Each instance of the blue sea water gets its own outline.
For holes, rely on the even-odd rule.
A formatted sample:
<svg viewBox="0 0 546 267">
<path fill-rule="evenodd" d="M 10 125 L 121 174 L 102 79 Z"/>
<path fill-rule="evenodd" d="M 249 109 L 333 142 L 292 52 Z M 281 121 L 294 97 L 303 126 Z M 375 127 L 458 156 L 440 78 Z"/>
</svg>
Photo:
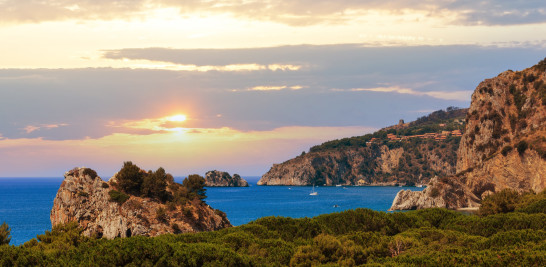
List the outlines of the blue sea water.
<svg viewBox="0 0 546 267">
<path fill-rule="evenodd" d="M 257 186 L 256 183 L 259 177 L 245 177 L 251 185 L 250 187 L 236 188 L 208 187 L 206 202 L 214 208 L 224 211 L 233 225 L 241 225 L 265 216 L 281 216 L 297 218 L 304 217 L 311 217 L 323 214 L 358 208 L 367 208 L 380 211 L 386 211 L 390 206 L 396 194 L 399 190 L 408 188 L 389 187 L 314 187 L 319 195 L 311 196 L 312 187 L 300 186 Z M 52 228 L 49 216 L 57 190 L 62 182 L 63 178 L 0 178 L 0 223 L 5 222 L 10 226 L 12 238 L 10 244 L 19 245 Z M 412 190 L 418 191 L 424 189 L 411 187 Z M 181 182 L 181 178 L 176 178 L 176 182 Z"/>
</svg>

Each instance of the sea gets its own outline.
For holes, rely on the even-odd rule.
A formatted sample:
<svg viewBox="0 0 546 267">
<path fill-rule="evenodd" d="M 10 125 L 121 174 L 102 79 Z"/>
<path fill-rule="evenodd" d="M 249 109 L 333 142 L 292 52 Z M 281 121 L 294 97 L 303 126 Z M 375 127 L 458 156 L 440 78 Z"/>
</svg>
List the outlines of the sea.
<svg viewBox="0 0 546 267">
<path fill-rule="evenodd" d="M 224 211 L 234 226 L 242 225 L 262 217 L 271 216 L 279 216 L 296 218 L 310 217 L 352 209 L 361 208 L 367 208 L 378 211 L 387 211 L 398 191 L 404 189 L 419 191 L 425 189 L 413 187 L 359 186 L 315 187 L 314 189 L 310 186 L 257 186 L 256 184 L 260 177 L 250 176 L 244 177 L 249 183 L 251 187 L 207 187 L 205 203 L 216 209 Z M 11 229 L 11 245 L 19 245 L 51 229 L 50 212 L 58 189 L 64 178 L 0 178 L 0 224 L 5 221 Z M 174 181 L 181 182 L 182 177 L 176 177 Z M 313 190 L 319 194 L 313 196 L 309 195 Z"/>
</svg>

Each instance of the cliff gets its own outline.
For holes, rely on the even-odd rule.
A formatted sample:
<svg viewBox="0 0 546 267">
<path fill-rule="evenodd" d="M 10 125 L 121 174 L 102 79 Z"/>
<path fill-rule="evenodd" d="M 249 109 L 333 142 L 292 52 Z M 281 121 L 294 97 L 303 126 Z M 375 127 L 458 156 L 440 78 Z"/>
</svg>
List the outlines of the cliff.
<svg viewBox="0 0 546 267">
<path fill-rule="evenodd" d="M 109 239 L 139 235 L 146 236 L 155 236 L 167 233 L 178 233 L 208 231 L 216 230 L 231 226 L 224 213 L 213 209 L 197 198 L 182 204 L 168 203 L 152 198 L 127 195 L 119 192 L 118 173 L 107 182 L 103 181 L 93 170 L 86 168 L 76 168 L 65 173 L 63 181 L 56 195 L 50 217 L 53 226 L 75 221 L 84 229 L 83 234 L 87 236 L 104 237 Z M 116 192 L 128 199 L 114 201 L 112 192 Z M 167 185 L 172 187 L 173 183 Z"/>
<path fill-rule="evenodd" d="M 205 176 L 206 186 L 213 187 L 248 187 L 249 185 L 247 181 L 242 178 L 237 174 L 234 174 L 233 177 L 226 172 L 214 170 L 215 171 L 208 171 Z"/>
<path fill-rule="evenodd" d="M 461 140 L 457 156 L 456 175 L 443 178 L 430 186 L 448 188 L 449 192 L 464 190 L 467 198 L 474 199 L 475 203 L 460 203 L 455 205 L 452 196 L 446 194 L 442 195 L 446 203 L 452 203 L 452 205 L 436 205 L 440 207 L 458 208 L 476 206 L 483 197 L 506 188 L 522 191 L 532 190 L 536 192 L 546 189 L 546 62 L 542 60 L 539 64 L 519 72 L 509 71 L 503 72 L 494 78 L 485 80 L 479 84 L 472 96 L 471 105 L 466 116 L 466 128 Z M 426 191 L 417 196 L 409 197 L 397 202 L 421 202 L 420 198 L 425 197 Z M 394 202 L 391 209 L 404 209 L 408 205 L 401 206 Z M 412 205 L 419 209 L 426 206 Z M 402 199 L 406 192 L 396 198 Z"/>
<path fill-rule="evenodd" d="M 274 164 L 270 170 L 260 178 L 258 185 L 347 185 L 406 185 L 427 184 L 432 177 L 456 174 L 456 151 L 459 146 L 461 130 L 463 129 L 463 121 L 466 110 L 451 108 L 446 111 L 437 111 L 412 123 L 400 124 L 383 129 L 375 133 L 362 136 L 330 141 L 318 146 L 312 147 L 309 152 L 280 164 Z"/>
</svg>

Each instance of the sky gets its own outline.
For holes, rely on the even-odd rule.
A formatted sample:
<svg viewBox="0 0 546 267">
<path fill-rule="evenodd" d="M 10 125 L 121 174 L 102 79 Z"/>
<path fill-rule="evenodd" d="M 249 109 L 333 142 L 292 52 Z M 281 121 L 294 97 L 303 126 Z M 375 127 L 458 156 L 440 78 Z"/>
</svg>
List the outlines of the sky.
<svg viewBox="0 0 546 267">
<path fill-rule="evenodd" d="M 507 70 L 522 70 L 546 58 L 546 3 L 542 0 L 367 0 L 264 0 L 192 0 L 184 1 L 162 0 L 0 0 L 0 177 L 60 177 L 73 167 L 90 167 L 107 179 L 122 167 L 123 161 L 131 161 L 146 170 L 162 167 L 174 175 L 203 174 L 209 170 L 221 170 L 248 176 L 261 176 L 274 164 L 283 162 L 327 140 L 366 134 L 404 119 L 410 121 L 436 110 L 451 106 L 469 107 L 471 95 L 479 82 Z"/>
</svg>

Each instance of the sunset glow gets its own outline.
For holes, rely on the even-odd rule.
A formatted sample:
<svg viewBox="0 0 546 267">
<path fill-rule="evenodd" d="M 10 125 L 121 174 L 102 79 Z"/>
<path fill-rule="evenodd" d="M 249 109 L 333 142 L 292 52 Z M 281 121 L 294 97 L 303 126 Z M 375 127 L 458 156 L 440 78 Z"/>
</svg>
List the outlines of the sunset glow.
<svg viewBox="0 0 546 267">
<path fill-rule="evenodd" d="M 444 1 L 325 1 L 280 0 L 276 1 L 239 0 L 221 1 L 90 1 L 74 0 L 28 1 L 6 0 L 0 3 L 0 176 L 58 176 L 75 166 L 90 166 L 110 174 L 116 173 L 122 161 L 130 160 L 152 169 L 162 166 L 178 175 L 221 169 L 247 175 L 263 175 L 273 164 L 282 162 L 325 141 L 364 134 L 396 123 L 401 119 L 409 121 L 449 106 L 468 107 L 472 93 L 480 81 L 509 69 L 518 70 L 533 65 L 546 56 L 546 8 L 542 1 Z"/>
<path fill-rule="evenodd" d="M 168 121 L 177 122 L 181 122 L 186 121 L 186 115 L 180 114 L 176 115 L 175 115 L 167 118 Z"/>
</svg>

